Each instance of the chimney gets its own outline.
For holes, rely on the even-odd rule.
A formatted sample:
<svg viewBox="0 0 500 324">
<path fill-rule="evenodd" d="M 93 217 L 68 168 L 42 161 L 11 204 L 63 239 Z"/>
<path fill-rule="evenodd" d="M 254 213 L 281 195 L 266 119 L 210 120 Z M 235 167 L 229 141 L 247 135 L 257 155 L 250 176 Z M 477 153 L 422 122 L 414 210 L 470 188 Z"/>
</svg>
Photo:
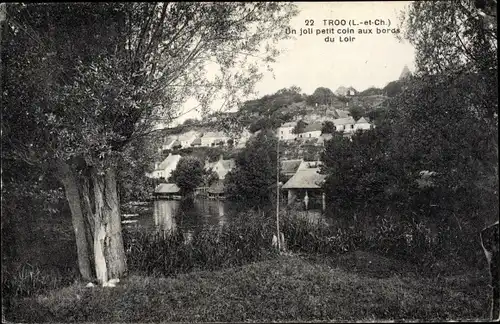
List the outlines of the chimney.
<svg viewBox="0 0 500 324">
<path fill-rule="evenodd" d="M 223 160 L 223 154 L 220 154 L 219 160 Z"/>
<path fill-rule="evenodd" d="M 158 169 L 160 163 L 159 162 L 155 162 L 155 170 Z"/>
</svg>

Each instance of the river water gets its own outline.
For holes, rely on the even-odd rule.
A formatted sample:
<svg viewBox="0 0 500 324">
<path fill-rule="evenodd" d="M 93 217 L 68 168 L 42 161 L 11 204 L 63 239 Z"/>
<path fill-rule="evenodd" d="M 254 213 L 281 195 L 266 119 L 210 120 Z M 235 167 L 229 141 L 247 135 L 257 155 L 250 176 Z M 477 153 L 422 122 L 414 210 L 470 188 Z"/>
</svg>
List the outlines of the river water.
<svg viewBox="0 0 500 324">
<path fill-rule="evenodd" d="M 246 211 L 248 207 L 237 203 L 225 200 L 225 201 L 201 199 L 195 199 L 193 200 L 156 200 L 142 205 L 129 208 L 122 213 L 122 224 L 124 228 L 137 227 L 145 230 L 152 231 L 158 229 L 167 231 L 180 229 L 184 232 L 191 233 L 198 230 L 209 227 L 220 227 L 229 222 L 237 220 L 239 213 Z M 310 220 L 316 221 L 324 218 L 319 210 L 311 210 L 303 214 Z M 271 206 L 262 206 L 261 209 L 269 209 Z"/>
</svg>

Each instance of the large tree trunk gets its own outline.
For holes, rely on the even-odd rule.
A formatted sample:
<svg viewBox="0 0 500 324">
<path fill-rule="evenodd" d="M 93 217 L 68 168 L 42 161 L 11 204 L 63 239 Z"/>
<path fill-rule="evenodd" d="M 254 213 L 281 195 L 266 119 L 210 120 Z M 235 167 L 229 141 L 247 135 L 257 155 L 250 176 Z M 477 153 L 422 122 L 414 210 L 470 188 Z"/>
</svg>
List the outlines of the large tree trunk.
<svg viewBox="0 0 500 324">
<path fill-rule="evenodd" d="M 81 197 L 77 179 L 70 167 L 64 162 L 60 162 L 58 168 L 59 173 L 58 176 L 64 187 L 65 191 L 65 195 L 69 205 L 72 216 L 72 220 L 76 241 L 79 270 L 81 275 L 84 280 L 90 281 L 94 278 L 93 271 L 93 265 L 90 241 L 87 232 L 86 219 L 85 221 L 86 214 L 83 210 Z M 90 210 L 86 210 L 87 214 Z"/>
<path fill-rule="evenodd" d="M 95 210 L 94 219 L 95 223 L 94 236 L 94 245 L 95 265 L 97 280 L 101 283 L 105 283 L 109 280 L 119 278 L 125 274 L 127 270 L 125 253 L 122 235 L 121 220 L 116 184 L 116 174 L 114 168 L 109 168 L 101 175 L 95 168 L 92 173 L 92 179 L 95 201 Z"/>
</svg>

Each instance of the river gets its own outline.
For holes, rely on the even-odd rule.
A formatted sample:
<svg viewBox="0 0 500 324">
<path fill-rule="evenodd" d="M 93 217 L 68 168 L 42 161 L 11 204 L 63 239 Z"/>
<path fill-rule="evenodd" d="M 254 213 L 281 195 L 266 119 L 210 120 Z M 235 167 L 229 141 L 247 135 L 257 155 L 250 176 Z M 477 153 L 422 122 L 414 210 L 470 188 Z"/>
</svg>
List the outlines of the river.
<svg viewBox="0 0 500 324">
<path fill-rule="evenodd" d="M 238 203 L 227 201 L 200 199 L 193 200 L 157 200 L 127 209 L 123 214 L 122 221 L 124 228 L 137 227 L 148 231 L 158 229 L 169 231 L 170 230 L 180 229 L 184 232 L 192 232 L 209 227 L 220 227 L 229 222 L 237 220 L 239 213 L 249 208 Z M 320 211 L 316 210 L 311 210 L 306 214 L 308 219 L 314 220 L 323 219 Z M 261 208 L 269 210 L 269 206 Z M 271 209 L 271 213 L 275 212 Z"/>
</svg>

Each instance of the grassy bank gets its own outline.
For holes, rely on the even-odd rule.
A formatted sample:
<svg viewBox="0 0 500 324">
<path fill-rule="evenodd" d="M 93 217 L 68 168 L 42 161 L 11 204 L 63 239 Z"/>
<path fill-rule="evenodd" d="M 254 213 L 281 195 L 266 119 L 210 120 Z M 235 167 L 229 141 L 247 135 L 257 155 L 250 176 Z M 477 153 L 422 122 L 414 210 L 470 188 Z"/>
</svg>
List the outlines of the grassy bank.
<svg viewBox="0 0 500 324">
<path fill-rule="evenodd" d="M 313 259 L 295 255 L 281 256 L 274 259 L 217 271 L 202 271 L 179 275 L 173 278 L 166 278 L 131 276 L 125 279 L 115 288 L 85 288 L 81 283 L 40 295 L 13 301 L 11 314 L 6 318 L 15 321 L 41 322 L 50 321 L 125 322 L 180 321 L 190 322 L 231 321 L 358 321 L 382 319 L 449 320 L 482 319 L 487 315 L 488 300 L 487 277 L 483 272 L 477 272 L 448 277 L 426 278 L 393 269 L 402 269 L 399 262 L 364 253 L 357 253 L 335 259 L 320 257 Z M 378 265 L 371 260 L 379 260 Z M 354 258 L 354 263 L 347 261 Z"/>
</svg>

